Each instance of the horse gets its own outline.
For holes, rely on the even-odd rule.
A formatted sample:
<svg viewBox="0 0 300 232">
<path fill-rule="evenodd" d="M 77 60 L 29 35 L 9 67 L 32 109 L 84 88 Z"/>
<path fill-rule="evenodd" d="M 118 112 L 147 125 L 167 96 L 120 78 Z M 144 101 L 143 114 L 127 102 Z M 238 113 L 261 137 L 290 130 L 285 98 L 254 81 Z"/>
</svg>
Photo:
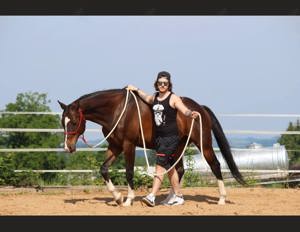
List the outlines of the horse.
<svg viewBox="0 0 300 232">
<path fill-rule="evenodd" d="M 106 158 L 100 169 L 101 174 L 105 181 L 108 190 L 112 195 L 117 205 L 132 206 L 135 196 L 133 178 L 134 174 L 135 152 L 135 148 L 143 146 L 136 103 L 133 96 L 129 93 L 126 109 L 118 124 L 107 140 L 108 144 L 106 152 Z M 125 87 L 121 89 L 111 89 L 99 91 L 84 95 L 75 100 L 68 105 L 58 101 L 63 111 L 61 121 L 62 126 L 64 129 L 64 147 L 67 152 L 72 153 L 76 151 L 76 144 L 79 137 L 84 133 L 86 126 L 86 120 L 88 120 L 101 125 L 104 136 L 108 134 L 114 126 L 125 106 L 126 95 L 128 90 Z M 203 151 L 201 151 L 199 122 L 199 118 L 195 119 L 193 129 L 190 136 L 189 144 L 194 143 L 204 156 L 217 180 L 219 189 L 220 198 L 217 204 L 225 204 L 226 194 L 219 162 L 214 152 L 212 145 L 212 131 L 214 135 L 221 152 L 230 170 L 233 177 L 242 185 L 246 184 L 234 161 L 229 145 L 222 128 L 217 118 L 210 108 L 204 105 L 200 105 L 189 97 L 181 97 L 184 104 L 190 109 L 200 113 L 202 120 L 202 144 Z M 108 169 L 122 151 L 125 157 L 126 179 L 128 183 L 128 192 L 126 201 L 123 203 L 123 196 L 115 187 L 110 179 Z M 150 105 L 133 92 L 139 105 L 146 148 L 151 149 L 155 149 L 154 140 L 155 130 L 153 113 Z M 180 141 L 175 156 L 178 159 L 184 148 L 187 140 L 191 125 L 192 119 L 187 117 L 178 111 L 176 117 L 179 133 Z M 179 178 L 180 182 L 184 174 L 183 158 L 175 165 Z"/>
</svg>

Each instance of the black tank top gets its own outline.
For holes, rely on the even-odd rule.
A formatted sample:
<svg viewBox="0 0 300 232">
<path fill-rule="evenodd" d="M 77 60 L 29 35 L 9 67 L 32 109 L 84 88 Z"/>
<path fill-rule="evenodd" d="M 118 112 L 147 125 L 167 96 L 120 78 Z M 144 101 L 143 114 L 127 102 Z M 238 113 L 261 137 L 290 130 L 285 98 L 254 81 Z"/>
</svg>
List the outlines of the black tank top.
<svg viewBox="0 0 300 232">
<path fill-rule="evenodd" d="M 158 92 L 155 97 L 153 104 L 152 109 L 154 116 L 156 131 L 156 137 L 160 136 L 163 137 L 167 136 L 178 135 L 178 128 L 176 118 L 177 114 L 177 110 L 171 107 L 169 103 L 170 102 L 170 98 L 173 93 L 171 92 L 167 98 L 162 101 L 157 100 L 158 96 Z"/>
</svg>

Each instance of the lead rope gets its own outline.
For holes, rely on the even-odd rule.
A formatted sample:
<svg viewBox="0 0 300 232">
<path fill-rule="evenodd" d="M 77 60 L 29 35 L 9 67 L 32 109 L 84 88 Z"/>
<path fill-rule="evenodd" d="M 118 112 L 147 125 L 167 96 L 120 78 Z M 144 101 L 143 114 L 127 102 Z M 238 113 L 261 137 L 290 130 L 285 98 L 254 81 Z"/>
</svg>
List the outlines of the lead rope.
<svg viewBox="0 0 300 232">
<path fill-rule="evenodd" d="M 134 98 L 137 106 L 138 111 L 139 121 L 141 132 L 143 144 L 143 147 L 145 158 L 147 165 L 147 171 L 148 172 L 144 173 L 153 178 L 155 176 L 161 176 L 167 173 L 173 168 L 175 167 L 175 166 L 180 160 L 184 154 L 190 139 L 191 134 L 193 127 L 195 119 L 193 117 L 192 121 L 188 137 L 184 148 L 180 156 L 174 164 L 167 170 L 163 172 L 158 174 L 153 172 L 154 173 L 150 173 L 149 170 L 149 164 L 147 156 L 145 142 L 144 138 L 144 134 L 142 124 L 140 111 L 138 102 L 137 101 L 136 97 L 130 89 L 130 91 Z M 202 136 L 202 118 L 200 113 L 198 111 L 197 113 L 199 118 L 200 124 L 199 123 L 200 131 L 200 141 L 201 151 L 203 155 Z"/>
</svg>

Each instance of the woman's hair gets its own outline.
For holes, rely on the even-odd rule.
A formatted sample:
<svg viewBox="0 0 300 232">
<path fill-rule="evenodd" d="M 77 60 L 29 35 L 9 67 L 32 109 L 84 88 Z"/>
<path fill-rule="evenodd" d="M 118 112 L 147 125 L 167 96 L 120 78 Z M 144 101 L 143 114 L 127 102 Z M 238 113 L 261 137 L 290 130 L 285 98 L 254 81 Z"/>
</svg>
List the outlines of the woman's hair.
<svg viewBox="0 0 300 232">
<path fill-rule="evenodd" d="M 157 83 L 158 85 L 158 80 L 163 77 L 164 78 L 165 78 L 169 81 L 168 90 L 171 91 L 172 91 L 172 87 L 171 76 L 169 72 L 165 71 L 162 71 L 158 73 L 157 78 L 154 84 L 154 87 L 156 91 L 159 91 L 158 87 Z"/>
</svg>

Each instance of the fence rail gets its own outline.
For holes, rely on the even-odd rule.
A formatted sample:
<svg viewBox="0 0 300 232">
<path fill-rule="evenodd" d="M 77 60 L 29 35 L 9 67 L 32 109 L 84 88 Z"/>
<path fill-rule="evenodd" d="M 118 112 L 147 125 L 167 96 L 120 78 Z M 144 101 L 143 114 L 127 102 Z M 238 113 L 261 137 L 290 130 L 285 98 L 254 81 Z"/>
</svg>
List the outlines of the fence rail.
<svg viewBox="0 0 300 232">
<path fill-rule="evenodd" d="M 299 135 L 300 133 L 300 131 L 269 131 L 251 130 L 224 130 L 224 133 L 227 134 L 254 134 L 269 135 L 273 135 L 277 134 L 278 135 L 282 134 L 291 135 Z M 59 133 L 63 133 L 64 131 L 63 129 L 59 129 L 35 128 L 0 128 L 0 132 L 34 132 Z M 102 131 L 99 129 L 86 129 L 86 132 L 89 132 L 98 133 Z"/>
<path fill-rule="evenodd" d="M 225 130 L 223 131 L 227 134 L 249 134 L 272 135 L 299 135 L 300 131 L 277 131 L 255 130 Z M 275 117 L 280 118 L 284 117 L 291 118 L 300 118 L 300 114 L 253 114 L 255 113 L 247 114 L 243 114 L 239 113 L 235 114 L 228 114 L 220 113 L 222 114 L 218 114 L 218 116 L 223 117 Z M 63 133 L 64 131 L 63 129 L 55 128 L 56 129 L 46 128 L 0 128 L 0 132 L 33 132 L 44 133 L 42 132 L 51 133 Z M 19 115 L 60 115 L 63 113 L 59 112 L 14 112 L 0 111 L 0 115 L 6 114 Z M 102 131 L 100 131 L 101 125 L 99 129 L 86 129 L 86 132 L 93 132 L 98 133 Z"/>
<path fill-rule="evenodd" d="M 89 169 L 83 170 L 66 170 L 68 169 L 60 170 L 28 170 L 24 169 L 22 170 L 14 170 L 14 172 L 28 172 L 45 173 L 49 172 L 50 173 L 88 173 L 99 172 L 99 170 L 93 170 Z M 240 169 L 242 170 L 238 170 L 242 173 L 268 173 L 281 174 L 296 173 L 300 173 L 300 170 L 264 170 L 256 169 L 258 170 L 248 169 Z M 209 170 L 204 170 L 194 169 L 194 171 L 203 172 L 212 172 Z M 225 173 L 229 173 L 232 172 L 228 169 L 222 169 L 221 171 Z M 134 168 L 140 171 L 144 168 L 141 167 L 136 167 Z M 117 171 L 120 172 L 125 172 L 125 169 L 121 169 Z M 155 170 L 153 169 L 155 168 L 150 166 L 149 168 Z"/>
<path fill-rule="evenodd" d="M 299 135 L 300 131 L 277 131 L 255 130 L 223 130 L 227 134 L 249 134 L 272 135 Z M 19 132 L 47 133 L 63 133 L 65 130 L 58 128 L 52 129 L 54 128 L 0 128 L 0 133 Z M 300 118 L 300 114 L 257 114 L 253 113 L 249 114 L 226 114 L 223 113 L 215 115 L 222 117 L 257 117 L 290 118 Z M 3 152 L 62 152 L 66 151 L 62 148 L 9 148 L 7 149 L 0 149 L 0 153 Z M 95 170 L 13 170 L 16 172 L 25 172 L 50 173 L 91 173 L 95 172 Z M 262 173 L 277 174 L 300 173 L 300 170 L 240 170 L 241 173 Z M 57 115 L 61 116 L 63 114 L 60 112 L 14 112 L 0 111 L 0 117 L 5 114 L 18 115 Z M 105 151 L 107 148 L 78 148 L 77 151 Z M 288 180 L 278 181 L 259 183 L 257 184 L 285 183 L 290 182 L 299 181 L 300 179 L 294 180 Z M 97 129 L 86 129 L 86 132 L 101 133 L 101 126 Z M 254 150 L 252 149 L 238 149 L 232 148 L 232 150 Z M 221 172 L 231 172 L 225 169 Z M 119 170 L 120 172 L 124 172 L 126 170 Z M 142 148 L 137 148 L 137 150 L 142 150 Z M 219 150 L 218 148 L 214 148 L 214 150 Z M 255 150 L 259 150 L 259 148 Z"/>
<path fill-rule="evenodd" d="M 7 152 L 65 152 L 64 148 L 2 148 L 1 150 L 0 148 L 0 153 Z M 80 151 L 87 152 L 102 151 L 106 151 L 107 149 L 108 148 L 103 148 L 99 147 L 101 148 L 78 148 L 75 150 Z M 231 148 L 231 151 L 253 151 L 254 149 L 252 148 Z M 270 149 L 266 148 L 255 148 L 255 152 L 256 151 L 267 151 Z M 189 148 L 189 149 L 196 150 L 198 150 L 198 148 L 194 146 L 190 147 Z M 291 150 L 289 149 L 285 151 L 292 151 L 299 152 L 300 150 Z M 220 149 L 218 148 L 213 148 L 214 151 L 220 151 Z M 143 150 L 143 148 L 137 147 L 136 150 Z M 150 149 L 146 149 L 146 151 L 152 150 Z"/>
<path fill-rule="evenodd" d="M 62 129 L 58 129 L 42 128 L 0 128 L 0 132 L 37 132 L 58 133 L 58 132 L 62 133 L 65 131 Z M 99 129 L 86 129 L 87 132 L 96 132 L 98 133 L 102 131 Z"/>
<path fill-rule="evenodd" d="M 296 117 L 300 117 L 300 114 L 276 114 L 252 113 L 237 113 L 233 114 L 227 113 L 220 113 L 215 115 L 225 117 L 289 117 L 287 118 Z M 38 115 L 62 115 L 62 112 L 24 112 L 14 111 L 16 112 L 8 111 L 0 111 L 0 115 L 3 114 L 23 115 L 31 115 L 29 114 Z"/>
</svg>

